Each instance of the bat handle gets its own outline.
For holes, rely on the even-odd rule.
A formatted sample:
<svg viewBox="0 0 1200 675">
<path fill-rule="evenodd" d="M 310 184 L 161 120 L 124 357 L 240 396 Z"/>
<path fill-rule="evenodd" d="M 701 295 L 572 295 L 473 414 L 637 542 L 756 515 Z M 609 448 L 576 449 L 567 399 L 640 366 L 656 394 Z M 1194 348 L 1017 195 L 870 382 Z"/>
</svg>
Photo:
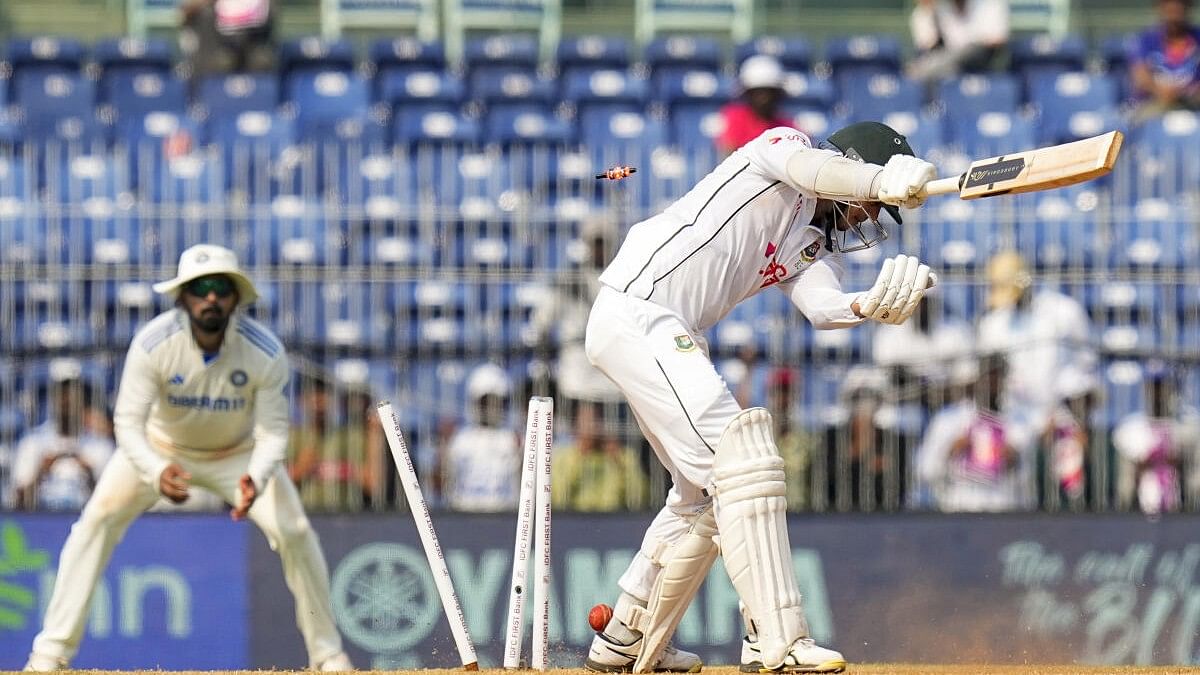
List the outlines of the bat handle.
<svg viewBox="0 0 1200 675">
<path fill-rule="evenodd" d="M 936 179 L 928 182 L 919 193 L 919 196 L 923 197 L 941 195 L 955 193 L 959 192 L 963 176 L 955 176 L 946 178 Z"/>
</svg>

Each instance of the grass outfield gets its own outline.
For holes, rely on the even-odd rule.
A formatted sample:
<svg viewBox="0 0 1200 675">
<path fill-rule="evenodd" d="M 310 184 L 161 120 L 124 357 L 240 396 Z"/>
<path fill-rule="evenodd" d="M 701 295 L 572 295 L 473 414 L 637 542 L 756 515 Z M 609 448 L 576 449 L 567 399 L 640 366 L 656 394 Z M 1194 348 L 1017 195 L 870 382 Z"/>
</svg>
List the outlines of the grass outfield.
<svg viewBox="0 0 1200 675">
<path fill-rule="evenodd" d="M 1181 665 L 985 665 L 975 664 L 953 665 L 938 665 L 903 663 L 865 663 L 848 665 L 845 673 L 856 675 L 1107 675 L 1152 675 L 1200 674 L 1200 665 L 1185 667 Z M 262 675 L 313 675 L 311 670 L 137 670 L 126 672 L 141 675 Z M 462 675 L 463 670 L 359 670 L 355 673 L 386 675 Z M 742 675 L 735 667 L 710 667 L 703 670 L 706 675 Z M 547 675 L 596 675 L 591 671 L 580 668 L 549 670 Z M 63 673 L 94 674 L 110 672 L 105 670 L 68 670 Z M 496 675 L 510 673 L 510 671 L 497 668 L 488 668 L 478 672 Z"/>
</svg>

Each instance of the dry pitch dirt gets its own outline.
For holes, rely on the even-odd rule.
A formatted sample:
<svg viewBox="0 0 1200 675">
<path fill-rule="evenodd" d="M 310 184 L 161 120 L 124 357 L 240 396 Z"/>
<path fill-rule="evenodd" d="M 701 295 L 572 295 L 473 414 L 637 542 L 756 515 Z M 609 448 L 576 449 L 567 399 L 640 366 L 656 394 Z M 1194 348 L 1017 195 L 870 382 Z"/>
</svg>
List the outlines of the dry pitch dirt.
<svg viewBox="0 0 1200 675">
<path fill-rule="evenodd" d="M 1133 665 L 937 665 L 902 663 L 864 663 L 853 664 L 846 668 L 847 675 L 1110 675 L 1155 675 L 1200 674 L 1200 666 L 1162 665 L 1155 667 L 1137 667 Z M 200 670 L 186 671 L 138 670 L 127 672 L 142 675 L 279 675 L 306 674 L 304 670 Z M 356 675 L 463 675 L 464 670 L 357 670 Z M 742 675 L 733 667 L 704 667 L 703 675 Z M 558 669 L 547 671 L 547 675 L 596 675 L 584 669 Z M 110 672 L 105 670 L 69 670 L 64 673 L 95 675 Z M 483 675 L 510 675 L 510 670 L 496 669 L 478 670 Z M 534 674 L 533 669 L 523 673 Z"/>
</svg>

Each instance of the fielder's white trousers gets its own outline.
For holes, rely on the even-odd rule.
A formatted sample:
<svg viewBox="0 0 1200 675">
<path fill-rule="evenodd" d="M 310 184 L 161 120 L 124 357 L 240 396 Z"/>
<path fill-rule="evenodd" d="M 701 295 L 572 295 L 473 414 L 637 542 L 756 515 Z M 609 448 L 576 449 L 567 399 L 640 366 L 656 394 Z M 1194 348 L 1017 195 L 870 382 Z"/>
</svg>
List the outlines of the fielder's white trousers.
<svg viewBox="0 0 1200 675">
<path fill-rule="evenodd" d="M 151 507 L 160 498 L 156 490 L 143 481 L 123 452 L 118 451 L 106 465 L 91 497 L 70 532 L 61 552 L 54 589 L 46 613 L 43 628 L 33 642 L 33 653 L 70 661 L 75 655 L 84 632 L 89 602 L 96 584 L 113 551 L 134 519 Z M 315 534 L 304 512 L 297 491 L 281 466 L 249 510 L 249 518 L 264 532 L 270 544 L 281 556 L 286 582 L 295 599 L 296 617 L 312 666 L 340 653 L 343 645 L 332 616 L 327 565 Z M 238 503 L 238 479 L 246 472 L 251 452 L 244 452 L 215 460 L 192 460 L 179 457 L 172 458 L 191 474 L 191 486 L 207 489 L 232 504 Z"/>
<path fill-rule="evenodd" d="M 709 358 L 704 337 L 690 331 L 674 311 L 603 286 L 589 316 L 585 345 L 589 361 L 615 383 L 626 397 L 642 431 L 660 461 L 670 474 L 673 484 L 663 509 L 659 512 L 645 534 L 642 547 L 619 582 L 621 589 L 639 598 L 648 599 L 660 568 L 651 562 L 656 553 L 685 534 L 697 514 L 712 506 L 705 489 L 711 482 L 714 453 L 723 431 L 742 409 Z"/>
</svg>

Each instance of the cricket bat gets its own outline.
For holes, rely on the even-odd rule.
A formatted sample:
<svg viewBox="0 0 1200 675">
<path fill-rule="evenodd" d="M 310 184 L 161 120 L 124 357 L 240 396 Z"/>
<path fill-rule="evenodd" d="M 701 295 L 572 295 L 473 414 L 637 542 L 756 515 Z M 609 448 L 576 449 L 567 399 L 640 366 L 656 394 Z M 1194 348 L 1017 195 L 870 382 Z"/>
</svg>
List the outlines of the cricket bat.
<svg viewBox="0 0 1200 675">
<path fill-rule="evenodd" d="M 923 196 L 957 193 L 961 199 L 967 200 L 993 196 L 1047 190 L 1076 184 L 1106 175 L 1113 169 L 1123 142 L 1123 134 L 1119 131 L 1112 131 L 1105 134 L 1069 143 L 1025 151 L 975 161 L 961 176 L 936 179 L 926 184 L 922 191 Z"/>
</svg>

